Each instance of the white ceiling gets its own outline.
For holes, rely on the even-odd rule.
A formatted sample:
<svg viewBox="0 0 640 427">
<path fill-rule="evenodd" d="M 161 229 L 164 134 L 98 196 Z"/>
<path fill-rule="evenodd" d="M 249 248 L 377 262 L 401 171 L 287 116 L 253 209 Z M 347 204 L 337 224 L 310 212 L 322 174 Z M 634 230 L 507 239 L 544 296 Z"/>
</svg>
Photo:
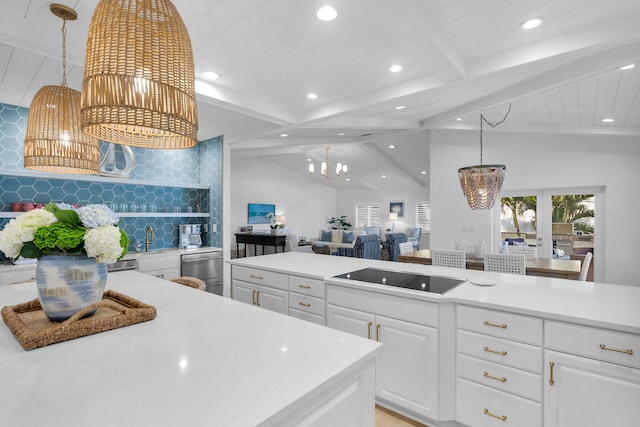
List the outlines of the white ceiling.
<svg viewBox="0 0 640 427">
<path fill-rule="evenodd" d="M 223 76 L 215 82 L 198 84 L 199 140 L 223 134 L 234 156 L 264 156 L 278 161 L 281 166 L 305 173 L 307 158 L 322 161 L 325 146 L 331 146 L 330 160 L 349 163 L 351 181 L 328 181 L 336 187 L 428 186 L 428 149 L 414 134 L 432 128 L 478 129 L 480 112 L 493 122 L 501 119 L 512 101 L 510 118 L 498 129 L 532 132 L 620 134 L 640 137 L 640 0 L 326 0 L 177 0 L 173 1 L 188 28 L 194 49 L 196 73 L 212 69 Z M 61 20 L 49 12 L 49 0 L 3 0 L 3 12 L 0 16 L 0 102 L 28 107 L 35 92 L 43 85 L 61 83 Z M 87 27 L 98 0 L 71 0 L 65 4 L 77 10 L 80 19 L 67 23 L 68 77 L 70 87 L 80 89 Z M 331 4 L 339 11 L 336 21 L 322 23 L 314 14 L 324 4 Z M 543 26 L 526 32 L 518 27 L 525 19 L 544 16 Z M 400 73 L 388 72 L 393 63 L 404 67 Z M 634 70 L 622 71 L 619 67 L 636 62 Z M 601 123 L 603 117 L 614 117 L 614 123 Z M 317 100 L 306 99 L 308 92 L 317 93 Z"/>
</svg>

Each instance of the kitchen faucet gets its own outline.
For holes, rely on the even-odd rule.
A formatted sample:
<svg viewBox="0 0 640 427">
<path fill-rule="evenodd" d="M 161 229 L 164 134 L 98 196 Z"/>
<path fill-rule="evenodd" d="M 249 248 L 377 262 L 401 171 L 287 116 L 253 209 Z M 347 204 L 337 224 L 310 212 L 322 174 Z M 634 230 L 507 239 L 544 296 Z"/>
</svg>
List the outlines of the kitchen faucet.
<svg viewBox="0 0 640 427">
<path fill-rule="evenodd" d="M 153 243 L 155 239 L 154 228 L 150 225 L 146 227 L 145 232 L 145 251 L 148 252 L 149 250 L 149 245 Z M 149 231 L 150 233 L 151 239 L 149 239 Z"/>
</svg>

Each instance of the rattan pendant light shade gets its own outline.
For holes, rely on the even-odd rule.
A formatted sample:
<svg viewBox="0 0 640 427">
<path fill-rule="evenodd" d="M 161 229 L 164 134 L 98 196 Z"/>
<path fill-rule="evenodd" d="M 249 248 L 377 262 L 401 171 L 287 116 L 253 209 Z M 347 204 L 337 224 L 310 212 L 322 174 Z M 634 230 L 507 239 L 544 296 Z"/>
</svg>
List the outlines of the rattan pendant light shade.
<svg viewBox="0 0 640 427">
<path fill-rule="evenodd" d="M 63 19 L 63 71 L 62 82 L 60 86 L 44 86 L 36 93 L 29 108 L 24 146 L 24 167 L 40 171 L 71 174 L 93 174 L 98 172 L 100 161 L 100 150 L 98 140 L 82 133 L 80 123 L 80 92 L 67 87 L 66 78 L 66 20 L 75 20 L 77 16 L 74 10 L 65 6 L 53 3 L 50 8 L 55 15 Z"/>
<path fill-rule="evenodd" d="M 178 149 L 193 147 L 197 141 L 197 110 L 195 98 L 195 86 L 194 65 L 191 42 L 184 24 L 174 5 L 168 0 L 100 0 L 91 21 L 88 34 L 82 91 L 82 127 L 85 132 L 102 140 L 124 145 L 148 148 Z"/>
</svg>

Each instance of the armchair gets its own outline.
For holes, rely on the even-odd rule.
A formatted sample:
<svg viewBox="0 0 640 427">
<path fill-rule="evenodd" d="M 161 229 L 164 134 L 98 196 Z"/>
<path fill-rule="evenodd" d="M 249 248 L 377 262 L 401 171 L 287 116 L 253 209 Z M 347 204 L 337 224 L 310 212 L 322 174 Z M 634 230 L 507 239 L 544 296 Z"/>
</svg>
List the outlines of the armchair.
<svg viewBox="0 0 640 427">
<path fill-rule="evenodd" d="M 353 248 L 348 248 L 340 247 L 332 254 L 339 256 L 346 256 L 379 260 L 380 258 L 380 237 L 377 235 L 361 235 L 356 238 Z"/>
<path fill-rule="evenodd" d="M 407 228 L 405 232 L 407 239 L 408 242 L 411 242 L 414 251 L 415 251 L 419 250 L 421 231 L 423 230 L 420 228 Z"/>
<path fill-rule="evenodd" d="M 407 242 L 407 238 L 405 233 L 387 233 L 386 236 L 386 242 L 387 248 L 389 255 L 389 261 L 398 261 L 398 256 L 400 252 L 399 245 L 401 243 Z"/>
</svg>

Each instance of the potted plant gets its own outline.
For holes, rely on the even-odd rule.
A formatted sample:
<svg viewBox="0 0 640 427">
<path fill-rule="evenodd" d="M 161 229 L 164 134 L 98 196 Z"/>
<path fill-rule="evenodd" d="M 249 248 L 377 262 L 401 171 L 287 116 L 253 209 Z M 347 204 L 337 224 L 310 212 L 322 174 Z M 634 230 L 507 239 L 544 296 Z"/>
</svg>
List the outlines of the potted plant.
<svg viewBox="0 0 640 427">
<path fill-rule="evenodd" d="M 119 218 L 105 205 L 89 205 L 75 209 L 72 205 L 50 203 L 41 208 L 35 209 L 20 215 L 10 221 L 0 233 L 0 249 L 6 256 L 16 259 L 21 257 L 38 259 L 36 270 L 36 282 L 41 305 L 48 318 L 53 321 L 65 320 L 77 312 L 101 300 L 106 282 L 107 264 L 113 263 L 124 256 L 127 252 L 129 240 L 125 232 L 119 228 Z"/>
<path fill-rule="evenodd" d="M 352 224 L 346 220 L 347 216 L 342 216 L 338 217 L 331 217 L 329 221 L 328 222 L 334 230 L 335 229 L 347 230 Z"/>
</svg>

